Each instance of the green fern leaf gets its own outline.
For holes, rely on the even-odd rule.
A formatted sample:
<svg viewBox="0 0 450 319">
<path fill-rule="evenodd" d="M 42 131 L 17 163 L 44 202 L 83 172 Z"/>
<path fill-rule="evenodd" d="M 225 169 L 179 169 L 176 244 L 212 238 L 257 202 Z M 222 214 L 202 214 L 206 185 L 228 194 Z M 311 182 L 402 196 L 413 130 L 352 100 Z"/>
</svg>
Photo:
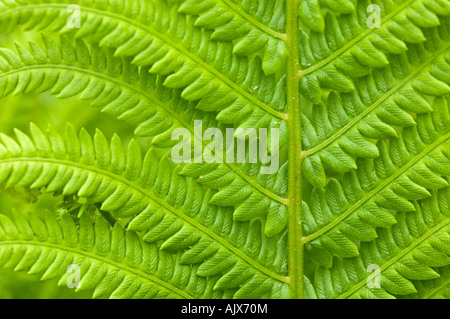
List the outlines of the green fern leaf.
<svg viewBox="0 0 450 319">
<path fill-rule="evenodd" d="M 6 187 L 24 187 L 67 196 L 76 196 L 79 202 L 85 204 L 101 204 L 100 210 L 110 213 L 113 217 L 128 222 L 127 230 L 138 232 L 146 243 L 160 244 L 160 249 L 173 253 L 182 251 L 180 263 L 199 265 L 198 274 L 205 277 L 218 276 L 227 278 L 229 272 L 235 272 L 236 267 L 246 267 L 248 276 L 233 280 L 229 285 L 225 285 L 226 279 L 220 280 L 221 288 L 234 288 L 251 278 L 265 281 L 267 288 L 261 293 L 266 293 L 277 282 L 284 283 L 287 264 L 282 256 L 286 254 L 285 246 L 276 246 L 286 241 L 286 236 L 263 237 L 261 222 L 257 220 L 242 222 L 233 221 L 230 207 L 218 207 L 213 205 L 214 193 L 195 182 L 180 175 L 180 168 L 174 167 L 167 156 L 160 160 L 152 149 L 144 156 L 135 141 L 131 141 L 125 151 L 118 136 L 114 136 L 109 146 L 102 133 L 97 131 L 93 140 L 84 129 L 78 136 L 70 125 L 66 128 L 65 143 L 60 143 L 63 139 L 51 128 L 47 137 L 33 124 L 31 129 L 32 135 L 31 139 L 16 129 L 17 142 L 5 135 L 1 135 L 5 151 L 0 164 L 0 181 Z M 273 253 L 266 256 L 265 249 L 270 249 Z"/>
<path fill-rule="evenodd" d="M 202 298 L 208 289 L 201 291 L 198 287 L 211 287 L 213 283 L 195 275 L 195 268 L 180 265 L 177 261 L 182 256 L 160 251 L 155 244 L 149 244 L 140 240 L 137 234 L 123 229 L 118 223 L 111 229 L 103 218 L 99 216 L 94 223 L 88 212 L 82 213 L 80 219 L 74 220 L 66 213 L 62 215 L 60 220 L 56 220 L 54 213 L 47 211 L 42 218 L 34 216 L 18 216 L 12 220 L 4 215 L 0 216 L 0 247 L 1 255 L 0 262 L 4 267 L 39 275 L 45 280 L 57 278 L 62 286 L 72 281 L 72 272 L 68 270 L 71 265 L 78 265 L 80 276 L 76 291 L 92 291 L 94 297 L 129 298 Z M 223 297 L 224 292 L 217 291 L 213 294 L 219 298 Z M 25 227 L 28 233 L 22 231 Z"/>
<path fill-rule="evenodd" d="M 46 133 L 31 123 L 29 134 L 22 131 L 33 120 L 18 123 L 14 138 L 0 127 L 0 189 L 24 200 L 35 200 L 41 194 L 51 194 L 63 209 L 25 214 L 15 211 L 0 216 L 0 265 L 41 275 L 43 279 L 59 278 L 63 286 L 70 276 L 66 267 L 76 264 L 81 268 L 81 290 L 92 290 L 94 297 L 139 298 L 448 298 L 450 171 L 450 3 L 445 0 L 156 0 L 78 1 L 51 0 L 0 0 L 0 32 L 15 34 L 15 49 L 3 42 L 0 51 L 0 97 L 19 102 L 19 95 L 52 96 L 85 107 L 86 103 L 129 125 L 131 142 L 123 143 L 117 134 L 105 134 L 100 122 L 77 131 L 68 123 L 64 134 L 50 126 Z M 214 137 L 214 142 L 251 142 L 250 130 L 267 130 L 267 141 L 261 136 L 255 139 L 266 154 L 279 157 L 277 173 L 265 174 L 263 159 L 248 147 L 244 153 L 221 162 L 175 161 L 170 153 L 179 142 L 172 137 L 181 128 L 194 144 L 212 128 L 217 128 L 225 138 Z M 230 146 L 213 148 L 203 138 L 199 145 L 212 156 Z M 19 38 L 24 30 L 32 40 L 26 45 Z M 269 147 L 279 134 L 278 150 Z M 79 19 L 79 26 L 70 25 L 69 19 Z M 43 32 L 39 40 L 34 31 Z"/>
</svg>

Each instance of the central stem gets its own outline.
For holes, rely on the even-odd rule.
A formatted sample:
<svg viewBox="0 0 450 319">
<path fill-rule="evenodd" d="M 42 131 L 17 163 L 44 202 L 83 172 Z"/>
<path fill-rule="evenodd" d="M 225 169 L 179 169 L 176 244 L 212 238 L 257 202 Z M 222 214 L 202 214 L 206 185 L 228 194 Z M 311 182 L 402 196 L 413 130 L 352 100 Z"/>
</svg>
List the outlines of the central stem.
<svg viewBox="0 0 450 319">
<path fill-rule="evenodd" d="M 287 64 L 287 110 L 288 114 L 289 142 L 288 148 L 289 154 L 289 175 L 288 179 L 289 187 L 288 205 L 289 223 L 288 231 L 289 233 L 289 271 L 290 287 L 294 298 L 300 299 L 304 299 L 303 274 L 303 262 L 304 248 L 301 240 L 303 235 L 302 222 L 302 196 L 301 181 L 302 151 L 300 107 L 299 80 L 298 75 L 300 68 L 299 60 L 298 23 L 298 8 L 299 0 L 286 0 L 287 25 L 286 29 L 287 37 L 287 45 L 289 53 Z"/>
</svg>

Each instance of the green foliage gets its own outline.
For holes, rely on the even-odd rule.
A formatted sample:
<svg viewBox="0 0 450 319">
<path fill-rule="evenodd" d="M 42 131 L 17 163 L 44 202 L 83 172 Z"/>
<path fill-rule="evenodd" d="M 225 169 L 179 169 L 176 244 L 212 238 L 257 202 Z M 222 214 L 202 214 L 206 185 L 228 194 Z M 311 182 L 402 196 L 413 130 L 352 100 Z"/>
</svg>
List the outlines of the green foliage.
<svg viewBox="0 0 450 319">
<path fill-rule="evenodd" d="M 3 122 L 0 127 L 0 188 L 13 199 L 0 199 L 0 264 L 13 271 L 23 271 L 67 285 L 69 265 L 76 264 L 81 268 L 81 284 L 76 291 L 88 291 L 98 298 L 448 298 L 450 254 L 450 3 L 445 0 L 158 0 L 70 1 L 60 0 L 0 0 L 0 72 L 0 92 Z M 194 120 L 203 120 L 203 130 L 218 128 L 268 129 L 270 140 L 275 128 L 280 130 L 280 167 L 276 175 L 261 174 L 261 163 L 202 163 L 174 164 L 169 151 L 178 142 L 171 139 L 174 129 L 185 128 L 195 138 Z M 80 28 L 69 28 L 67 6 L 77 4 L 81 10 Z M 381 27 L 369 28 L 370 4 L 381 8 Z M 58 207 L 41 207 L 39 199 L 46 194 L 53 195 Z M 370 287 L 370 266 L 376 266 L 380 286 Z M 3 39 L 13 32 L 14 46 Z"/>
</svg>

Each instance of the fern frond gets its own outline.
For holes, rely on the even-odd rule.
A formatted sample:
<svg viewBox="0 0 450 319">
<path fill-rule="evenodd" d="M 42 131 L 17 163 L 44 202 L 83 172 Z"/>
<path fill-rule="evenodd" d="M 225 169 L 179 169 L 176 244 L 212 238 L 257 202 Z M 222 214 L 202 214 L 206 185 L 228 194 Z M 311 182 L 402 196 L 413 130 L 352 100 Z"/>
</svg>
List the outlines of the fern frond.
<svg viewBox="0 0 450 319">
<path fill-rule="evenodd" d="M 144 241 L 159 244 L 161 249 L 172 252 L 182 251 L 181 263 L 198 265 L 198 275 L 204 277 L 218 277 L 217 289 L 232 289 L 240 287 L 235 296 L 239 296 L 255 285 L 263 285 L 264 289 L 258 290 L 254 294 L 265 294 L 273 288 L 285 285 L 285 274 L 287 270 L 285 234 L 270 237 L 264 236 L 261 220 L 252 218 L 248 221 L 234 221 L 232 207 L 218 207 L 210 203 L 215 195 L 213 191 L 204 189 L 196 182 L 180 175 L 181 167 L 174 167 L 167 156 L 160 159 L 150 150 L 143 158 L 136 142 L 132 141 L 124 152 L 119 138 L 114 135 L 110 146 L 101 132 L 97 131 L 93 139 L 84 129 L 77 135 L 71 126 L 67 126 L 65 141 L 52 129 L 46 137 L 36 126 L 31 125 L 31 139 L 16 129 L 17 142 L 5 135 L 0 135 L 2 140 L 0 166 L 0 181 L 5 188 L 24 187 L 68 196 L 75 195 L 81 203 L 101 204 L 101 210 L 127 222 L 127 230 L 141 233 Z M 246 275 L 235 278 L 244 268 Z"/>
<path fill-rule="evenodd" d="M 303 168 L 305 177 L 316 187 L 324 187 L 327 173 L 346 172 L 356 169 L 355 158 L 378 158 L 380 151 L 372 140 L 385 140 L 397 137 L 399 129 L 416 125 L 415 117 L 419 114 L 425 114 L 433 111 L 429 101 L 434 97 L 447 96 L 450 92 L 450 79 L 445 75 L 450 67 L 450 57 L 448 53 L 450 42 L 450 19 L 444 19 L 442 27 L 429 29 L 425 33 L 429 41 L 424 45 L 408 45 L 408 53 L 391 56 L 389 66 L 373 70 L 371 74 L 358 79 L 355 91 L 348 93 L 337 93 L 332 91 L 325 102 L 313 106 L 311 121 L 307 116 L 303 115 L 302 124 L 304 129 L 303 144 L 305 146 Z"/>
<path fill-rule="evenodd" d="M 302 24 L 307 28 L 300 31 L 300 59 L 302 65 L 300 87 L 302 93 L 306 99 L 316 104 L 320 102 L 320 87 L 330 88 L 339 92 L 347 93 L 352 91 L 353 85 L 349 78 L 355 79 L 370 73 L 371 69 L 385 66 L 389 64 L 387 54 L 401 54 L 407 50 L 407 44 L 425 43 L 426 38 L 423 33 L 426 28 L 440 26 L 441 18 L 450 15 L 450 6 L 445 0 L 433 1 L 426 0 L 392 1 L 357 1 L 356 7 L 351 0 L 330 1 L 306 0 L 301 2 L 299 11 Z M 371 3 L 380 6 L 382 12 L 380 28 L 368 28 L 369 13 L 366 11 Z M 329 12 L 324 17 L 319 5 L 331 6 L 335 12 L 341 10 L 342 15 L 338 16 Z"/>
<path fill-rule="evenodd" d="M 324 266 L 331 267 L 333 254 L 342 257 L 358 256 L 358 248 L 351 240 L 367 242 L 373 241 L 377 236 L 373 227 L 388 227 L 396 223 L 390 212 L 412 212 L 416 210 L 411 201 L 430 197 L 433 191 L 447 187 L 450 174 L 450 116 L 448 98 L 439 97 L 433 103 L 434 114 L 419 114 L 416 119 L 417 125 L 403 129 L 399 138 L 393 138 L 388 142 L 378 142 L 380 154 L 375 160 L 361 159 L 357 161 L 358 171 L 344 174 L 340 182 L 334 179 L 330 180 L 325 189 L 314 189 L 309 200 L 310 206 L 304 204 L 305 234 L 303 241 L 311 259 Z"/>
<path fill-rule="evenodd" d="M 0 96 L 48 92 L 60 98 L 77 97 L 134 126 L 136 136 L 152 137 L 152 148 L 144 153 L 134 139 L 124 148 L 117 134 L 109 142 L 98 129 L 93 137 L 84 128 L 78 133 L 68 124 L 64 138 L 51 128 L 45 133 L 32 124 L 30 136 L 17 130 L 15 139 L 0 133 L 0 188 L 32 198 L 41 193 L 56 194 L 70 213 L 47 213 L 43 223 L 36 215 L 0 217 L 0 260 L 13 269 L 44 273 L 44 277 L 61 276 L 67 262 L 78 261 L 85 274 L 81 289 L 93 289 L 96 296 L 128 297 L 243 298 L 407 298 L 448 297 L 448 268 L 450 264 L 450 3 L 446 0 L 97 0 L 0 0 L 0 30 L 9 33 L 18 30 L 46 30 L 61 38 L 60 45 L 44 35 L 44 48 L 33 42 L 28 47 L 16 43 L 16 52 L 0 48 Z M 268 143 L 280 128 L 279 171 L 271 175 L 262 174 L 262 163 L 250 163 L 250 150 L 246 150 L 245 163 L 173 163 L 166 150 L 178 143 L 171 136 L 176 128 L 186 128 L 197 141 L 195 120 L 203 120 L 201 133 L 214 126 L 225 134 L 227 128 L 268 129 Z M 70 28 L 68 5 L 80 6 L 81 28 Z M 100 211 L 83 213 L 80 220 L 73 213 L 81 207 Z M 370 285 L 372 274 L 382 279 L 378 288 Z M 231 139 L 246 140 L 246 133 L 237 133 Z M 370 10 L 381 10 L 381 16 L 371 15 Z M 371 26 L 372 17 L 381 24 Z"/>
<path fill-rule="evenodd" d="M 440 277 L 440 267 L 447 267 L 450 263 L 450 209 L 448 205 L 450 198 L 450 189 L 447 187 L 438 191 L 433 191 L 430 198 L 414 202 L 415 212 L 411 213 L 397 213 L 396 218 L 396 224 L 389 229 L 380 227 L 377 231 L 377 239 L 367 243 L 363 242 L 360 247 L 361 257 L 334 260 L 334 267 L 330 269 L 319 267 L 315 274 L 314 283 L 318 298 L 387 298 L 391 295 L 409 295 L 417 292 L 415 285 L 416 281 L 433 280 Z M 372 287 L 368 285 L 376 282 L 369 275 L 380 276 L 380 287 Z M 443 271 L 443 281 L 447 280 Z M 370 269 L 371 264 L 378 267 Z M 375 274 L 370 273 L 375 269 Z"/>
<path fill-rule="evenodd" d="M 414 282 L 417 293 L 409 296 L 405 296 L 405 298 L 410 298 L 433 299 L 450 299 L 450 267 L 446 266 L 435 269 L 436 272 L 439 273 L 440 277 L 436 279 Z"/>
<path fill-rule="evenodd" d="M 77 1 L 71 4 L 80 4 L 83 22 L 80 29 L 75 29 L 76 36 L 85 38 L 100 45 L 113 48 L 116 56 L 134 56 L 132 63 L 138 66 L 150 66 L 149 72 L 166 77 L 163 84 L 169 88 L 182 89 L 181 97 L 189 101 L 198 101 L 198 109 L 218 112 L 217 119 L 245 127 L 250 126 L 266 127 L 267 123 L 276 122 L 287 118 L 284 113 L 284 77 L 272 75 L 265 76 L 261 66 L 261 60 L 257 55 L 251 59 L 244 57 L 226 58 L 232 56 L 233 44 L 229 42 L 211 42 L 211 33 L 195 27 L 193 17 L 176 13 L 177 7 L 168 4 L 163 0 L 149 2 L 141 1 L 134 5 L 126 0 L 105 6 L 101 1 Z M 74 31 L 67 28 L 67 2 L 63 1 L 17 2 L 3 1 L 3 11 L 0 15 L 0 22 L 5 30 L 13 30 L 17 25 L 25 23 L 25 27 L 38 29 L 49 28 L 53 30 Z M 265 95 L 268 84 L 280 92 L 271 96 Z M 92 32 L 100 28 L 101 32 Z"/>
<path fill-rule="evenodd" d="M 325 16 L 330 29 L 319 28 L 320 23 L 311 27 L 310 34 L 303 36 L 311 45 L 303 41 L 302 63 L 304 69 L 300 71 L 302 95 L 315 105 L 303 109 L 303 172 L 306 179 L 315 187 L 303 204 L 304 232 L 303 243 L 310 259 L 323 267 L 321 271 L 342 276 L 342 269 L 348 269 L 354 277 L 359 272 L 354 268 L 365 244 L 376 242 L 380 232 L 396 227 L 396 215 L 415 211 L 414 200 L 429 198 L 434 191 L 447 187 L 449 174 L 448 131 L 450 80 L 446 74 L 450 68 L 448 52 L 450 29 L 448 4 L 430 5 L 430 1 L 405 2 L 401 5 L 391 3 L 397 9 L 389 11 L 389 5 L 382 9 L 389 13 L 380 29 L 374 28 L 357 34 L 358 26 L 365 29 L 368 1 L 358 1 L 356 14 L 341 15 L 339 22 L 332 13 Z M 335 298 L 330 282 L 343 282 L 323 274 L 319 296 Z M 317 10 L 318 1 L 304 1 L 301 6 L 306 10 Z M 361 294 L 367 298 L 389 296 L 382 292 Z M 420 9 L 425 18 L 411 17 Z M 394 290 L 393 296 L 407 293 Z M 323 88 L 332 89 L 329 94 Z"/>
<path fill-rule="evenodd" d="M 66 38 L 61 38 L 61 47 L 57 46 L 50 38 L 43 36 L 46 50 L 32 42 L 30 51 L 17 43 L 18 55 L 7 49 L 0 50 L 0 79 L 3 89 L 2 95 L 40 92 L 49 90 L 59 98 L 65 98 L 79 95 L 81 99 L 92 101 L 92 105 L 101 108 L 103 112 L 136 125 L 135 133 L 139 136 L 153 136 L 152 143 L 158 147 L 169 147 L 179 142 L 171 139 L 173 130 L 180 127 L 187 128 L 194 138 L 194 128 L 192 123 L 194 119 L 201 119 L 205 128 L 210 127 L 222 127 L 212 116 L 196 111 L 191 104 L 178 97 L 178 91 L 164 88 L 161 84 L 161 79 L 149 74 L 146 68 L 137 68 L 130 65 L 128 60 L 114 57 L 95 46 L 89 49 L 80 39 L 74 47 Z M 256 216 L 268 214 L 266 209 L 270 206 L 269 221 L 267 233 L 276 234 L 284 228 L 286 221 L 285 200 L 286 186 L 277 182 L 274 174 L 270 177 L 260 173 L 260 165 L 243 165 L 228 163 L 206 165 L 191 165 L 182 170 L 185 175 L 197 177 L 202 185 L 221 191 L 214 197 L 214 203 L 221 206 L 236 206 L 235 217 L 240 220 L 249 220 Z M 48 57 L 50 52 L 58 52 L 61 58 L 57 61 Z M 235 194 L 240 192 L 241 196 L 232 200 L 229 193 Z M 282 169 L 278 181 L 286 171 Z"/>
<path fill-rule="evenodd" d="M 23 47 L 20 43 L 16 43 L 17 53 L 7 49 L 0 49 L 0 70 L 1 96 L 40 93 L 47 91 L 61 99 L 77 96 L 81 99 L 91 101 L 91 105 L 99 108 L 106 113 L 137 126 L 135 134 L 139 136 L 151 136 L 153 145 L 160 147 L 172 147 L 176 142 L 171 140 L 171 132 L 178 127 L 184 127 L 190 116 L 189 111 L 196 114 L 186 101 L 176 98 L 175 90 L 165 89 L 161 84 L 161 80 L 147 72 L 147 70 L 132 66 L 127 59 L 113 57 L 112 52 L 93 46 L 89 47 L 79 39 L 74 46 L 67 38 L 62 37 L 60 47 L 49 37 L 42 35 L 45 48 L 34 42 L 30 42 L 30 48 Z M 202 119 L 209 125 L 211 118 L 206 116 Z"/>
<path fill-rule="evenodd" d="M 59 285 L 76 284 L 71 277 L 70 265 L 75 265 L 79 267 L 80 280 L 76 291 L 92 291 L 94 297 L 127 298 L 202 298 L 211 294 L 218 298 L 224 297 L 225 291 L 212 291 L 214 280 L 202 278 L 195 274 L 198 267 L 180 264 L 181 253 L 176 255 L 160 250 L 157 245 L 143 242 L 136 233 L 124 230 L 117 222 L 112 229 L 102 217 L 98 216 L 94 223 L 89 213 L 85 211 L 78 220 L 73 220 L 71 216 L 64 212 L 58 221 L 53 212 L 46 211 L 42 219 L 33 214 L 26 216 L 16 216 L 12 220 L 4 215 L 0 215 L 0 265 L 18 271 L 26 271 L 30 274 L 40 275 L 43 280 L 60 278 Z"/>
<path fill-rule="evenodd" d="M 245 56 L 262 51 L 261 55 L 263 56 L 262 67 L 266 74 L 271 74 L 282 68 L 284 60 L 288 53 L 287 48 L 285 43 L 286 39 L 284 32 L 285 17 L 284 15 L 285 5 L 284 1 L 271 1 L 257 2 L 224 0 L 203 0 L 199 1 L 187 0 L 175 1 L 171 2 L 179 2 L 178 7 L 178 12 L 195 17 L 194 26 L 214 31 L 211 35 L 211 40 L 222 41 L 236 41 L 233 49 L 233 53 L 239 56 Z"/>
</svg>

